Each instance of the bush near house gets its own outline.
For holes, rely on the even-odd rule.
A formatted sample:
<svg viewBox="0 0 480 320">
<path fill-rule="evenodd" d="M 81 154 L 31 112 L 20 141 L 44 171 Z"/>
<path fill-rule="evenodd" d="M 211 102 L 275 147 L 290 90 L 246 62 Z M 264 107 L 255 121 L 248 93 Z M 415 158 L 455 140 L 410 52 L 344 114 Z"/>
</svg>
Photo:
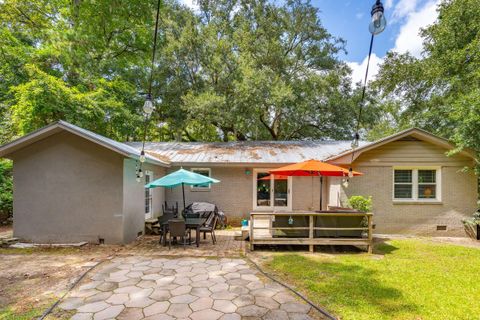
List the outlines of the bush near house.
<svg viewBox="0 0 480 320">
<path fill-rule="evenodd" d="M 348 200 L 348 204 L 351 208 L 364 212 L 371 212 L 372 208 L 372 198 L 370 195 L 368 198 L 363 196 L 351 196 Z"/>
<path fill-rule="evenodd" d="M 12 162 L 8 160 L 0 160 L 0 224 L 11 221 L 13 214 L 13 189 L 12 166 Z"/>
</svg>

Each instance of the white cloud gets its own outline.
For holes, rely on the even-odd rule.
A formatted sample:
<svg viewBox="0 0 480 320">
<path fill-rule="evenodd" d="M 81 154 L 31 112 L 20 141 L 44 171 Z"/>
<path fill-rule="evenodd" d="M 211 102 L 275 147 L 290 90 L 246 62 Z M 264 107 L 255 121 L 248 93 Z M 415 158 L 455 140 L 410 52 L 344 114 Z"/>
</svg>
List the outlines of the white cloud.
<svg viewBox="0 0 480 320">
<path fill-rule="evenodd" d="M 198 11 L 199 9 L 199 8 L 197 0 L 181 0 L 181 3 L 194 11 Z"/>
<path fill-rule="evenodd" d="M 365 75 L 367 63 L 368 55 L 361 63 L 355 62 L 347 62 L 347 64 L 352 70 L 352 83 L 355 84 L 360 81 L 363 83 Z M 372 53 L 370 61 L 369 70 L 367 81 L 374 79 L 380 69 L 379 65 L 383 62 L 383 58 L 378 57 L 375 53 Z"/>
<path fill-rule="evenodd" d="M 410 52 L 414 57 L 421 57 L 422 49 L 422 39 L 419 33 L 421 28 L 423 28 L 434 23 L 437 18 L 438 14 L 436 10 L 439 0 L 434 0 L 427 3 L 417 11 L 410 12 L 406 18 L 406 22 L 401 26 L 400 31 L 396 38 L 393 50 L 402 53 Z"/>
<path fill-rule="evenodd" d="M 365 14 L 361 12 L 357 12 L 359 13 L 355 13 L 357 14 L 355 15 L 357 19 L 362 19 L 364 15 Z"/>
<path fill-rule="evenodd" d="M 393 4 L 393 0 L 386 0 L 384 6 L 385 9 L 387 10 L 391 8 L 392 8 Z"/>
<path fill-rule="evenodd" d="M 404 17 L 415 11 L 416 8 L 418 3 L 418 0 L 400 0 L 395 6 L 392 16 L 394 21 L 397 19 L 403 18 Z"/>
</svg>

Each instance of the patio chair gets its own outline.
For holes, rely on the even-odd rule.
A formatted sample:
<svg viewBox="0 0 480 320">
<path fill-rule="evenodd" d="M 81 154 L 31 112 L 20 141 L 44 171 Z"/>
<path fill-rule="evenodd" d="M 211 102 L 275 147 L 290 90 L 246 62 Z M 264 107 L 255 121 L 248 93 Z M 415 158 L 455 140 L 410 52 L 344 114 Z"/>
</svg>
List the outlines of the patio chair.
<svg viewBox="0 0 480 320">
<path fill-rule="evenodd" d="M 211 214 L 205 223 L 200 229 L 200 232 L 203 232 L 203 238 L 206 239 L 206 233 L 210 233 L 211 235 L 213 244 L 216 244 L 216 241 L 215 230 L 218 219 L 218 216 L 214 214 Z"/>
<path fill-rule="evenodd" d="M 178 218 L 178 202 L 174 203 L 176 204 L 169 207 L 166 200 L 164 204 L 162 204 L 162 211 L 164 215 L 170 215 L 176 218 Z"/>
<path fill-rule="evenodd" d="M 184 248 L 184 250 L 187 243 L 187 237 L 190 244 L 191 242 L 191 235 L 190 230 L 186 228 L 185 221 L 181 219 L 173 219 L 168 221 L 168 232 L 169 250 L 171 247 L 171 243 L 172 237 L 178 237 L 182 240 Z"/>
<path fill-rule="evenodd" d="M 176 202 L 176 204 L 169 207 L 166 201 L 165 202 L 162 206 L 162 216 L 158 216 L 158 223 L 160 227 L 159 230 L 160 237 L 159 239 L 159 243 L 162 243 L 162 238 L 167 235 L 163 233 L 163 224 L 167 222 L 172 219 L 177 219 L 178 217 L 178 202 Z M 167 232 L 168 230 L 168 225 L 167 227 Z"/>
</svg>

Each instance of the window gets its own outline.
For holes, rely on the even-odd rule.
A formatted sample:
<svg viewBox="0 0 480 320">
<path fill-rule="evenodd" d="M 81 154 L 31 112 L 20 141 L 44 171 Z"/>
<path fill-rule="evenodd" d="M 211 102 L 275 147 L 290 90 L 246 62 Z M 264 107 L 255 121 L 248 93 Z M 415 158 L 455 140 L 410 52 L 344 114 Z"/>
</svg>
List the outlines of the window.
<svg viewBox="0 0 480 320">
<path fill-rule="evenodd" d="M 148 188 L 145 188 L 145 218 L 148 219 L 152 217 L 152 189 Z M 145 171 L 145 184 L 147 184 L 153 181 L 153 173 L 149 171 Z"/>
<path fill-rule="evenodd" d="M 192 168 L 191 171 L 195 173 L 203 175 L 209 177 L 211 176 L 211 169 L 209 168 Z M 209 191 L 211 187 L 211 184 L 206 184 L 208 185 L 192 185 L 191 188 L 192 191 Z"/>
<path fill-rule="evenodd" d="M 440 200 L 439 189 L 440 191 L 439 183 L 440 169 L 424 168 L 415 168 L 409 169 L 399 168 L 394 170 L 394 179 L 393 196 L 394 200 L 406 200 L 423 201 Z"/>
</svg>

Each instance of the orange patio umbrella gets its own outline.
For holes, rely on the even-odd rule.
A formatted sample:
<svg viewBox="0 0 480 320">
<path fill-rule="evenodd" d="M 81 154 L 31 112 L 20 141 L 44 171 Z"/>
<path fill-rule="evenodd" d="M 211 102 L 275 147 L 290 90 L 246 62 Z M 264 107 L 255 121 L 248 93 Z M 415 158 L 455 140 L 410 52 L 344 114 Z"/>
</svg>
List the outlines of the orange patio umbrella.
<svg viewBox="0 0 480 320">
<path fill-rule="evenodd" d="M 288 176 L 320 176 L 320 211 L 322 207 L 322 200 L 323 176 L 349 177 L 349 170 L 338 166 L 327 163 L 317 160 L 311 160 L 302 162 L 289 165 L 268 171 L 272 174 Z M 350 175 L 356 176 L 363 175 L 360 172 L 352 171 Z"/>
<path fill-rule="evenodd" d="M 284 175 L 281 175 L 275 174 L 274 177 L 275 180 L 288 180 L 288 176 Z M 271 179 L 271 175 L 269 175 L 264 177 L 263 177 L 257 180 L 269 180 Z"/>
</svg>

